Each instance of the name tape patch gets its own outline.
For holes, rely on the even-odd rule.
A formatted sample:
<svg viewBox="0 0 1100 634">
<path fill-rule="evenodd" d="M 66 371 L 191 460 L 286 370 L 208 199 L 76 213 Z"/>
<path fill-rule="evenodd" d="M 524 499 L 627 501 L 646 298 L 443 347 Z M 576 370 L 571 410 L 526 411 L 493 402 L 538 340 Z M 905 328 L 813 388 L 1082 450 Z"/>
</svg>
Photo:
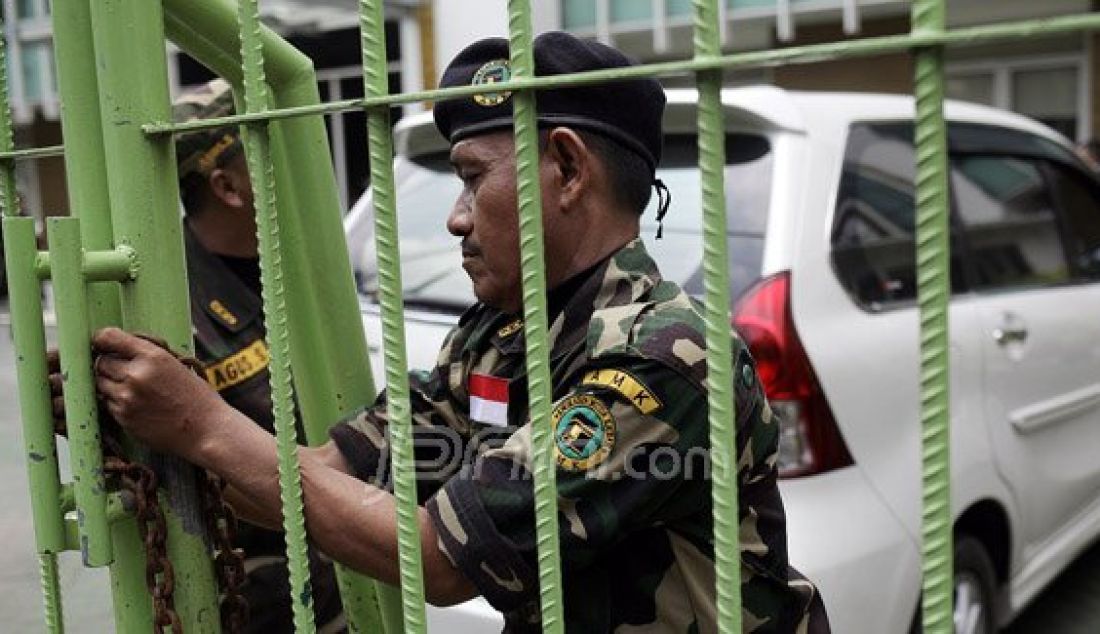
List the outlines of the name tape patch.
<svg viewBox="0 0 1100 634">
<path fill-rule="evenodd" d="M 591 385 L 603 387 L 619 393 L 645 415 L 651 414 L 662 407 L 662 403 L 649 388 L 629 373 L 618 369 L 598 369 L 586 373 L 581 381 L 581 385 Z"/>
<path fill-rule="evenodd" d="M 268 349 L 263 339 L 258 339 L 247 347 L 222 360 L 207 366 L 204 371 L 207 380 L 216 390 L 221 391 L 236 385 L 258 374 L 268 367 L 270 358 Z"/>
</svg>

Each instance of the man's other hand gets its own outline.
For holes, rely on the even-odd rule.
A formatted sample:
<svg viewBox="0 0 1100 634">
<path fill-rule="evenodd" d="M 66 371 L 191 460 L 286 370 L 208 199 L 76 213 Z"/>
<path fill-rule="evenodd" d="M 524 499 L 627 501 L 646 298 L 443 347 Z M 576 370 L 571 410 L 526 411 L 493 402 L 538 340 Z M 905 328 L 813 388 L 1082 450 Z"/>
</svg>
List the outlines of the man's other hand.
<svg viewBox="0 0 1100 634">
<path fill-rule="evenodd" d="M 229 409 L 211 387 L 168 351 L 147 340 L 115 328 L 106 328 L 96 332 L 92 341 L 95 356 L 94 369 L 96 387 L 106 409 L 131 436 L 155 449 L 171 452 L 186 457 L 212 429 L 212 425 L 223 409 Z"/>
</svg>

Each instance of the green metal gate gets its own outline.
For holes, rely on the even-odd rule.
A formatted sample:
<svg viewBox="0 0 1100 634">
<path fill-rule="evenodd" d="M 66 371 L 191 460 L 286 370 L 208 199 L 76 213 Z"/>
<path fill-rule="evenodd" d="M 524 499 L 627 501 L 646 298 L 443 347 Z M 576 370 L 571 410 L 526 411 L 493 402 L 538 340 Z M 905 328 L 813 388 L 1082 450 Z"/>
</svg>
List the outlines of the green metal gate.
<svg viewBox="0 0 1100 634">
<path fill-rule="evenodd" d="M 80 550 L 86 566 L 110 566 L 117 629 L 125 632 L 150 630 L 154 616 L 136 524 L 117 493 L 105 489 L 88 340 L 91 329 L 110 324 L 160 335 L 178 352 L 191 350 L 172 134 L 233 123 L 243 125 L 258 217 L 283 505 L 296 629 L 314 631 L 307 591 L 306 538 L 296 448 L 295 403 L 299 404 L 309 443 L 323 442 L 327 426 L 375 396 L 343 239 L 321 114 L 364 109 L 368 123 L 399 531 L 401 584 L 400 592 L 341 569 L 341 588 L 352 632 L 422 632 L 426 629 L 407 384 L 389 108 L 396 104 L 470 96 L 483 89 L 475 86 L 388 95 L 382 0 L 360 0 L 365 99 L 320 104 L 310 61 L 259 24 L 256 0 L 161 0 L 65 0 L 52 5 L 63 119 L 64 147 L 14 150 L 5 76 L 0 111 L 0 200 L 35 531 L 49 631 L 63 631 L 57 555 Z M 912 51 L 916 59 L 917 243 L 922 363 L 924 632 L 943 633 L 952 629 L 952 530 L 949 487 L 947 327 L 948 276 L 946 128 L 943 115 L 945 47 L 1100 29 L 1100 14 L 945 30 L 945 0 L 914 0 L 910 34 L 722 56 L 718 0 L 695 0 L 693 59 L 549 78 L 534 78 L 529 0 L 510 0 L 509 19 L 513 79 L 501 88 L 514 91 L 525 327 L 535 462 L 536 519 L 544 631 L 563 632 L 554 475 L 549 418 L 551 407 L 534 103 L 536 89 L 631 78 L 694 73 L 699 89 L 698 125 L 703 195 L 706 326 L 718 608 L 721 632 L 741 632 L 738 526 L 724 184 L 724 125 L 720 99 L 722 71 Z M 176 574 L 175 608 L 187 632 L 218 632 L 216 588 L 196 501 L 196 472 L 186 464 L 168 461 L 170 495 L 160 496 L 168 519 L 169 555 Z M 239 116 L 171 125 L 164 55 L 166 37 L 235 86 Z M 64 152 L 73 217 L 49 220 L 49 251 L 37 252 L 32 219 L 18 217 L 13 163 Z M 51 417 L 40 288 L 50 278 L 55 289 L 74 482 L 61 483 Z M 326 159 L 296 162 L 291 178 L 290 151 Z"/>
</svg>

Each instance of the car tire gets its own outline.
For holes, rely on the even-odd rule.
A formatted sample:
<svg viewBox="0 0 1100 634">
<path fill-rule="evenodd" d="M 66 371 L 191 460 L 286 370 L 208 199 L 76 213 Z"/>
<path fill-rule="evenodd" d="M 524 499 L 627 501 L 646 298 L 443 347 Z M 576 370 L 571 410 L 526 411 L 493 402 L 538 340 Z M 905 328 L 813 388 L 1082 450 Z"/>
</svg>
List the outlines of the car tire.
<svg viewBox="0 0 1100 634">
<path fill-rule="evenodd" d="M 958 535 L 955 540 L 954 549 L 954 631 L 958 634 L 993 634 L 997 633 L 995 608 L 996 588 L 996 576 L 992 562 L 983 544 L 977 539 L 968 535 Z M 922 630 L 920 600 L 918 603 L 910 630 L 910 634 L 920 634 Z"/>
</svg>

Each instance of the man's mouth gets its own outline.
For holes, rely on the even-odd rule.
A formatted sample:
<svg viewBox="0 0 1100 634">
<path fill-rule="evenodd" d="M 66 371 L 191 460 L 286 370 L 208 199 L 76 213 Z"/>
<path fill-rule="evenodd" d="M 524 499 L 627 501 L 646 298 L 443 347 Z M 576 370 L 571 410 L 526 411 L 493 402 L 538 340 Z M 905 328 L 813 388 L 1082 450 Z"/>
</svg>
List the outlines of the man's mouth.
<svg viewBox="0 0 1100 634">
<path fill-rule="evenodd" d="M 461 246 L 461 253 L 464 258 L 469 258 L 478 257 L 482 254 L 480 248 L 473 246 L 463 242 Z"/>
</svg>

